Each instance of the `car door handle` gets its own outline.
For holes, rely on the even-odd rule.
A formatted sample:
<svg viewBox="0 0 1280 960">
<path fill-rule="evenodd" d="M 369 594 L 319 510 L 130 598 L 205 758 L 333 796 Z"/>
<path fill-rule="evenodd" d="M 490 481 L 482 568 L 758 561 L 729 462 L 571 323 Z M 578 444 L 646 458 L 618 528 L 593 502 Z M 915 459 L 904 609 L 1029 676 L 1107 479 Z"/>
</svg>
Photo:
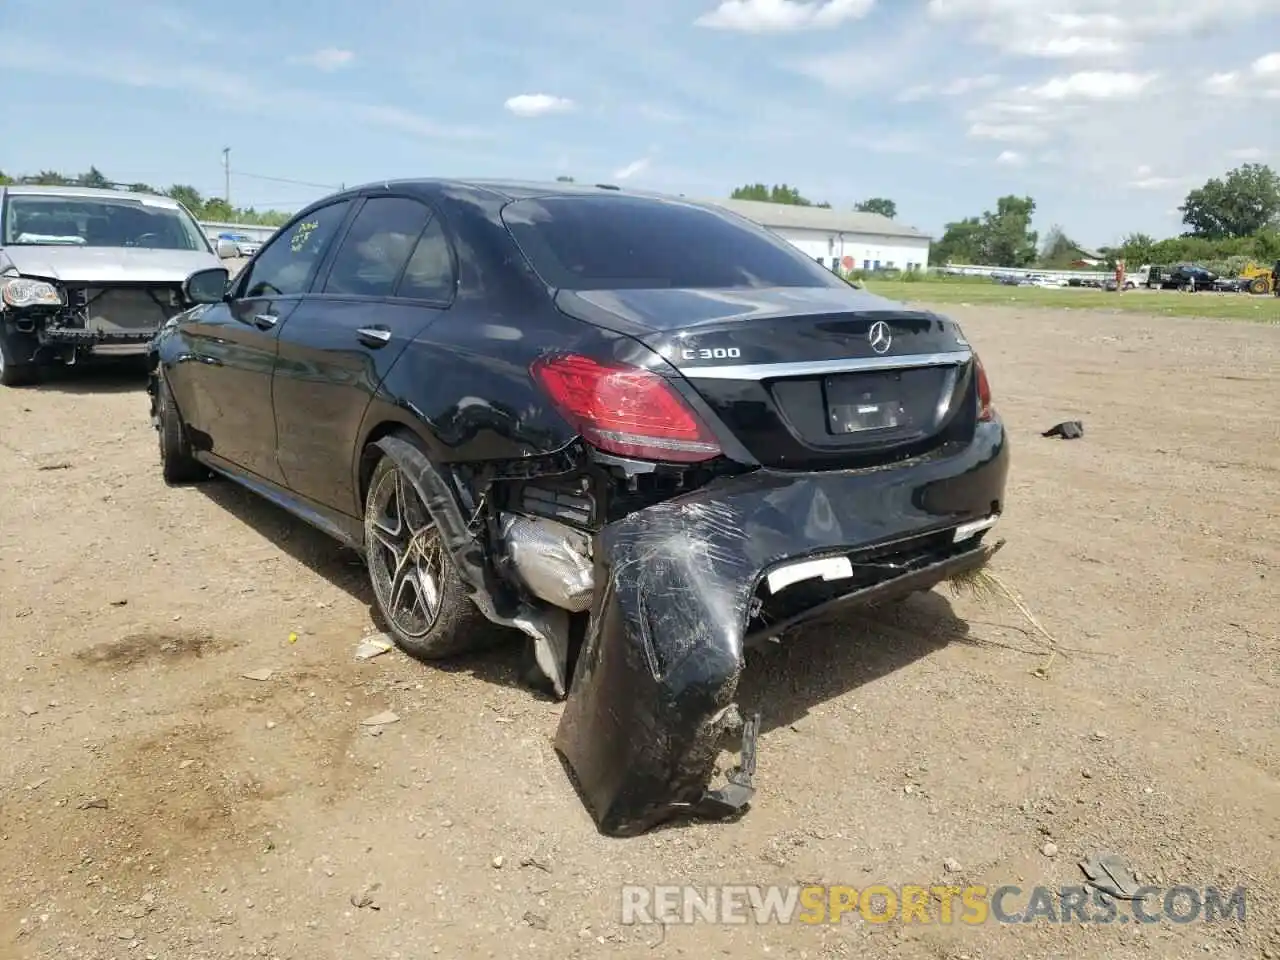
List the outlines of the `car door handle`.
<svg viewBox="0 0 1280 960">
<path fill-rule="evenodd" d="M 254 316 L 253 321 L 255 325 L 261 329 L 266 330 L 272 328 L 277 324 L 279 319 L 278 315 L 267 313 L 262 313 Z"/>
<path fill-rule="evenodd" d="M 372 347 L 379 347 L 385 345 L 390 341 L 392 334 L 390 330 L 384 327 L 362 327 L 356 331 L 358 339 L 363 343 Z"/>
</svg>

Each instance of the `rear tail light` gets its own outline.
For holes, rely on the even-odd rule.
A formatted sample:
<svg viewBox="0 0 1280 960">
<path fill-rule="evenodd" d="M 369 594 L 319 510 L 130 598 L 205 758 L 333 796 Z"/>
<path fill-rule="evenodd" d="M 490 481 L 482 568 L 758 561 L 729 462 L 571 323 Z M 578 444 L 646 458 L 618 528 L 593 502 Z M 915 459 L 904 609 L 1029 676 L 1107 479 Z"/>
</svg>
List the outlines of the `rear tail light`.
<svg viewBox="0 0 1280 960">
<path fill-rule="evenodd" d="M 992 402 L 992 394 L 990 384 L 984 368 L 980 360 L 975 354 L 974 360 L 979 406 L 978 421 L 989 421 L 993 419 L 995 411 Z"/>
<path fill-rule="evenodd" d="M 709 460 L 722 454 L 718 441 L 677 391 L 661 376 L 641 368 L 600 361 L 572 354 L 540 358 L 532 364 L 531 373 L 549 396 L 553 404 L 587 442 L 604 451 L 621 456 L 651 460 L 694 462 Z"/>
</svg>

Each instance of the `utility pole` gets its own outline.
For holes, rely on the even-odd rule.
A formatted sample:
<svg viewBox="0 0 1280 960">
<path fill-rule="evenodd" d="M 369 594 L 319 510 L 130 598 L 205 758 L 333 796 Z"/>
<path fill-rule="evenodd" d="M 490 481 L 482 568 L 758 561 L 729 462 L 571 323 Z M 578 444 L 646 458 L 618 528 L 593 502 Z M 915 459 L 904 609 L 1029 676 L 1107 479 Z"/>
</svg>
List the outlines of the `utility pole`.
<svg viewBox="0 0 1280 960">
<path fill-rule="evenodd" d="M 223 149 L 224 181 L 224 200 L 228 207 L 230 207 L 231 201 L 230 178 L 230 162 L 229 158 L 230 152 L 230 148 L 228 147 Z"/>
</svg>

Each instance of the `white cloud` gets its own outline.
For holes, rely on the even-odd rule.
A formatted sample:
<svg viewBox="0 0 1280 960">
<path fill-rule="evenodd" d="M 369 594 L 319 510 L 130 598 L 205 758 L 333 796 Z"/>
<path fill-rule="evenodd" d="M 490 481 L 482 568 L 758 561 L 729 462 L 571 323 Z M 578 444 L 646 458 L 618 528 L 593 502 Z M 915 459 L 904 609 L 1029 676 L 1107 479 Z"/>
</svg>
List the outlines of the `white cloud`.
<svg viewBox="0 0 1280 960">
<path fill-rule="evenodd" d="M 986 139 L 1003 142 L 1028 143 L 1042 142 L 1048 139 L 1048 133 L 1044 128 L 1030 124 L 974 122 L 968 127 L 968 136 L 977 139 Z"/>
<path fill-rule="evenodd" d="M 1238 69 L 1214 73 L 1205 78 L 1203 85 L 1207 92 L 1215 96 L 1240 98 L 1259 97 L 1269 100 L 1280 96 L 1280 52 L 1274 52 L 1255 58 L 1246 71 Z"/>
<path fill-rule="evenodd" d="M 1251 69 L 1254 75 L 1260 77 L 1275 77 L 1280 79 L 1280 52 L 1274 52 L 1260 57 L 1253 62 Z"/>
<path fill-rule="evenodd" d="M 931 97 L 951 97 L 964 95 L 997 86 L 1001 78 L 995 74 L 985 74 L 980 76 L 966 77 L 959 77 L 942 84 L 921 84 L 907 88 L 899 95 L 898 99 L 905 102 L 916 101 Z"/>
<path fill-rule="evenodd" d="M 928 16 L 939 21 L 968 23 L 976 40 L 1011 54 L 1050 59 L 1063 59 L 1112 56 L 1126 52 L 1134 40 L 1134 29 L 1114 13 L 1110 4 L 1102 5 L 1085 0 L 1063 0 L 1054 4 L 1034 0 L 930 0 L 927 9 Z M 1142 21 L 1145 26 L 1149 18 L 1144 14 Z"/>
<path fill-rule="evenodd" d="M 318 70 L 326 72 L 332 72 L 348 65 L 354 60 L 354 54 L 351 50 L 330 47 L 317 50 L 309 54 L 292 58 L 292 62 L 308 65 Z"/>
<path fill-rule="evenodd" d="M 524 94 L 513 96 L 505 101 L 504 106 L 511 113 L 524 117 L 534 117 L 554 113 L 560 113 L 572 110 L 575 105 L 573 101 L 566 98 L 539 93 L 540 94 Z"/>
<path fill-rule="evenodd" d="M 134 2 L 129 10 L 135 20 L 143 27 L 155 26 L 181 37 L 185 43 L 211 44 L 220 42 L 222 38 L 218 32 L 209 28 L 207 20 L 193 18 L 180 11 L 165 6 Z"/>
<path fill-rule="evenodd" d="M 1158 77 L 1153 73 L 1141 74 L 1111 71 L 1084 71 L 1065 76 L 1051 78 L 1043 84 L 1028 91 L 1033 97 L 1054 101 L 1083 100 L 1129 100 L 1139 97 Z"/>
<path fill-rule="evenodd" d="M 1151 92 L 1157 77 L 1152 73 L 1142 74 L 1112 71 L 1083 71 L 1049 78 L 1035 86 L 1020 86 L 1000 92 L 996 96 L 969 109 L 966 114 L 969 138 L 1016 144 L 1038 144 L 1069 135 L 1076 129 L 1109 124 L 1110 117 L 1099 112 L 1098 103 L 1136 100 Z"/>
<path fill-rule="evenodd" d="M 613 172 L 613 179 L 618 180 L 627 180 L 644 171 L 650 166 L 651 162 L 650 158 L 646 157 L 642 157 Z"/>
<path fill-rule="evenodd" d="M 1250 20 L 1280 12 L 1278 0 L 1148 0 L 1140 7 L 1119 14 L 1114 0 L 928 0 L 927 15 L 934 20 L 968 26 L 973 39 L 1010 54 L 1047 59 L 1096 59 L 1117 58 L 1165 37 L 1194 37 L 1223 26 L 1235 27 Z"/>
<path fill-rule="evenodd" d="M 357 101 L 276 85 L 260 85 L 247 78 L 229 74 L 222 65 L 204 65 L 187 61 L 160 62 L 152 55 L 116 51 L 72 62 L 59 61 L 57 48 L 35 40 L 10 36 L 15 46 L 4 55 L 6 68 L 40 74 L 53 72 L 61 76 L 77 76 L 118 86 L 185 91 L 228 111 L 259 115 L 275 116 L 284 111 L 334 118 L 350 118 L 370 124 L 435 139 L 483 140 L 490 134 L 475 127 L 456 127 L 439 123 L 423 115 L 396 106 Z"/>
<path fill-rule="evenodd" d="M 919 131 L 901 129 L 900 125 L 891 127 L 864 127 L 846 137 L 844 142 L 856 150 L 864 150 L 880 154 L 900 155 L 925 153 L 928 149 L 928 144 L 922 140 Z"/>
<path fill-rule="evenodd" d="M 680 124 L 689 122 L 689 118 L 685 113 L 664 106 L 651 104 L 641 104 L 636 107 L 636 111 L 644 118 L 656 123 Z"/>
<path fill-rule="evenodd" d="M 1127 184 L 1132 188 L 1140 190 L 1158 190 L 1174 186 L 1182 182 L 1180 178 L 1156 175 L 1150 165 L 1145 164 L 1137 166 Z"/>
<path fill-rule="evenodd" d="M 845 22 L 865 17 L 874 5 L 875 0 L 723 0 L 715 9 L 697 18 L 694 25 L 708 28 L 749 33 L 769 33 L 830 28 Z"/>
<path fill-rule="evenodd" d="M 1261 160 L 1265 155 L 1264 151 L 1255 147 L 1250 147 L 1232 150 L 1228 152 L 1228 156 L 1232 159 L 1243 161 L 1254 161 Z"/>
<path fill-rule="evenodd" d="M 1205 140 L 1199 127 L 1171 122 L 1167 114 L 1147 107 L 1157 98 L 1179 92 L 1186 81 L 1175 74 L 1167 79 L 1156 73 L 1095 69 L 1046 76 L 1037 82 L 995 91 L 991 96 L 974 104 L 965 114 L 969 139 L 996 142 L 1010 153 L 1061 157 L 1083 176 L 1098 177 L 1110 183 L 1151 190 L 1174 186 L 1182 181 L 1146 170 L 1132 171 L 1154 152 L 1177 156 L 1185 162 L 1203 153 Z"/>
<path fill-rule="evenodd" d="M 1003 165 L 1016 166 L 1023 164 L 1026 158 L 1020 153 L 1012 150 L 1005 150 L 996 157 L 996 162 Z"/>
<path fill-rule="evenodd" d="M 1234 71 L 1211 74 L 1205 81 L 1205 88 L 1209 93 L 1217 95 L 1231 95 L 1237 92 L 1240 82 L 1240 74 Z"/>
<path fill-rule="evenodd" d="M 887 35 L 863 40 L 850 47 L 822 54 L 797 57 L 787 65 L 795 72 L 816 80 L 842 96 L 856 95 L 863 96 L 873 92 L 889 96 L 900 90 L 906 77 L 928 75 L 936 70 L 937 64 L 931 46 L 936 40 L 933 26 L 919 17 L 907 22 L 902 28 Z"/>
<path fill-rule="evenodd" d="M 971 138 L 1018 143 L 1038 143 L 1048 139 L 1053 128 L 1053 117 L 1046 106 L 1028 100 L 1024 89 L 1010 91 L 999 97 L 967 110 L 966 117 L 970 125 L 967 133 Z"/>
</svg>

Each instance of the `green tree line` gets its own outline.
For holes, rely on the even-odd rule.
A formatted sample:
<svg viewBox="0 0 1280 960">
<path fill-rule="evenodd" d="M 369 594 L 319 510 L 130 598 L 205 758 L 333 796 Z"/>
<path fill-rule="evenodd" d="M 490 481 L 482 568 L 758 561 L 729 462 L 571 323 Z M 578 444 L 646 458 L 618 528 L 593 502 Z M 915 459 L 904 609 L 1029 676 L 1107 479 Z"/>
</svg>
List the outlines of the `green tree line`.
<svg viewBox="0 0 1280 960">
<path fill-rule="evenodd" d="M 1071 239 L 1060 226 L 1052 226 L 1042 238 L 1030 225 L 1037 205 L 1032 197 L 1011 195 L 998 198 L 994 210 L 946 224 L 945 231 L 929 252 L 932 264 L 969 263 L 1003 267 L 1068 268 L 1072 262 L 1095 254 L 1111 268 L 1121 258 L 1131 268 L 1144 264 L 1201 263 L 1223 274 L 1233 273 L 1249 261 L 1268 263 L 1280 257 L 1280 175 L 1265 164 L 1246 163 L 1189 191 L 1180 209 L 1186 229 L 1180 236 L 1157 240 L 1143 233 L 1130 233 L 1119 246 L 1089 251 Z M 830 203 L 812 201 L 790 185 L 746 184 L 732 191 L 732 198 L 830 208 Z M 857 204 L 855 209 L 897 218 L 896 204 L 886 198 L 873 198 Z"/>
<path fill-rule="evenodd" d="M 113 188 L 170 197 L 182 203 L 198 220 L 253 225 L 280 226 L 292 215 L 288 212 L 273 210 L 260 211 L 253 208 L 234 207 L 221 198 L 206 198 L 191 185 L 175 184 L 163 190 L 146 183 L 127 183 L 112 181 L 94 165 L 87 171 L 72 177 L 49 169 L 33 175 L 12 177 L 0 172 L 0 185 L 15 184 L 27 184 L 57 186 L 77 186 L 108 189 Z"/>
<path fill-rule="evenodd" d="M 734 199 L 778 203 L 827 209 L 833 206 L 828 202 L 811 200 L 803 196 L 798 189 L 786 184 L 767 185 L 762 183 L 742 185 L 732 191 L 730 198 Z M 894 220 L 897 215 L 896 202 L 887 198 L 873 197 L 855 204 L 854 209 L 859 212 L 867 212 L 881 215 Z"/>
</svg>

